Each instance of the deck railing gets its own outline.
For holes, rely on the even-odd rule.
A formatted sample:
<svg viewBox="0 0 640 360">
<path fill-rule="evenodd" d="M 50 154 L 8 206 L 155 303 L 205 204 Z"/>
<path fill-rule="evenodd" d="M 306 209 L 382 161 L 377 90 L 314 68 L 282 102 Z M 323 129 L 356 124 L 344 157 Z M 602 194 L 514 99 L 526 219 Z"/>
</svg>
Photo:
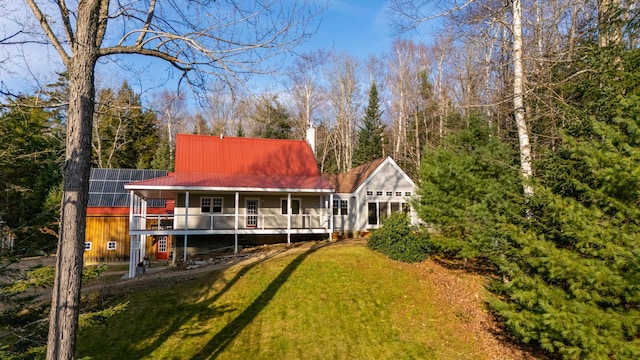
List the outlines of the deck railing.
<svg viewBox="0 0 640 360">
<path fill-rule="evenodd" d="M 145 230 L 140 227 L 151 228 L 162 230 L 232 230 L 236 229 L 236 214 L 188 214 L 164 214 L 160 215 L 150 214 L 134 214 L 134 230 Z M 239 214 L 237 229 L 259 229 L 263 230 L 278 229 L 329 229 L 329 221 L 330 216 L 327 214 L 301 214 L 291 215 L 291 222 L 289 228 L 288 221 L 288 215 L 274 214 Z M 188 227 L 184 226 L 188 220 Z"/>
</svg>

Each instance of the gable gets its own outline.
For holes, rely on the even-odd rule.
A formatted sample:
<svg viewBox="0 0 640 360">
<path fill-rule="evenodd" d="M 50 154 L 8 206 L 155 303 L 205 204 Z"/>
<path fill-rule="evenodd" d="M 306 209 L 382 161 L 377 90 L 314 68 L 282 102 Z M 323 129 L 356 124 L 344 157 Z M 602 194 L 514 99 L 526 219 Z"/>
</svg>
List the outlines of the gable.
<svg viewBox="0 0 640 360">
<path fill-rule="evenodd" d="M 369 176 L 387 159 L 383 158 L 380 158 L 354 168 L 347 173 L 326 173 L 322 174 L 323 178 L 331 183 L 335 188 L 337 193 L 352 193 L 369 178 Z"/>
<path fill-rule="evenodd" d="M 412 190 L 416 186 L 413 182 L 399 166 L 390 157 L 378 159 L 354 168 L 347 173 L 328 173 L 322 174 L 322 177 L 333 185 L 336 189 L 336 193 L 349 194 L 355 193 L 361 191 L 364 187 L 371 188 L 378 190 L 387 190 L 404 189 L 407 191 Z"/>
<path fill-rule="evenodd" d="M 298 140 L 265 139 L 179 134 L 176 139 L 176 150 L 175 173 L 205 173 L 255 175 L 303 176 L 319 176 L 319 174 L 313 153 L 306 141 Z"/>
<path fill-rule="evenodd" d="M 361 183 L 353 193 L 365 190 L 371 190 L 376 191 L 380 190 L 387 191 L 394 191 L 398 190 L 405 191 L 413 191 L 415 188 L 415 184 L 409 177 L 395 162 L 392 158 L 388 157 L 376 167 L 362 184 Z"/>
</svg>

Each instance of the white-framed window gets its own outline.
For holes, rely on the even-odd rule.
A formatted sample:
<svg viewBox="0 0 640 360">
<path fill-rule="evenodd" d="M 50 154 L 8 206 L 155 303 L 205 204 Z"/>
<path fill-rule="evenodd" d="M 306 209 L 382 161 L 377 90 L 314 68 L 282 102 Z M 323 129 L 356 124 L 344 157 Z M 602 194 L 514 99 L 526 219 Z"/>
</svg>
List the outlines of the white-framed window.
<svg viewBox="0 0 640 360">
<path fill-rule="evenodd" d="M 386 196 L 393 196 L 393 192 L 391 191 L 386 191 Z"/>
<path fill-rule="evenodd" d="M 333 199 L 333 215 L 347 215 L 348 213 L 348 200 Z"/>
<path fill-rule="evenodd" d="M 84 242 L 84 250 L 86 251 L 90 251 L 92 248 L 92 242 Z"/>
<path fill-rule="evenodd" d="M 222 213 L 223 205 L 223 198 L 219 197 L 203 197 L 200 199 L 201 203 L 201 213 Z"/>
<path fill-rule="evenodd" d="M 409 197 L 413 194 L 409 191 L 407 191 L 406 193 L 405 191 L 405 196 Z"/>
<path fill-rule="evenodd" d="M 366 196 L 373 196 L 374 194 L 373 190 L 367 190 L 366 192 Z"/>
<path fill-rule="evenodd" d="M 376 196 L 381 196 L 383 195 L 383 191 L 381 190 L 377 190 L 376 192 Z"/>
<path fill-rule="evenodd" d="M 300 208 L 301 200 L 297 198 L 292 198 L 291 201 L 292 215 L 296 215 L 300 214 Z M 284 215 L 288 214 L 287 203 L 287 198 L 281 198 L 281 214 Z"/>
<path fill-rule="evenodd" d="M 107 243 L 107 250 L 116 250 L 116 244 L 118 244 L 114 241 L 110 241 L 108 242 Z"/>
<path fill-rule="evenodd" d="M 395 194 L 395 196 L 400 197 L 402 196 L 402 192 L 400 191 L 396 191 Z"/>
</svg>

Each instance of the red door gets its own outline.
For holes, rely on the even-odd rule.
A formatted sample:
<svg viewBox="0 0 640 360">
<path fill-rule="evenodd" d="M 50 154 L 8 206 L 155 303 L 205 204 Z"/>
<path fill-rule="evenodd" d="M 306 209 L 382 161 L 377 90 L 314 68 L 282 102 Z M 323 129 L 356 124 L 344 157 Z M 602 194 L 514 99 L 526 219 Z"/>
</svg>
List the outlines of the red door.
<svg viewBox="0 0 640 360">
<path fill-rule="evenodd" d="M 168 258 L 168 236 L 166 235 L 160 235 L 157 242 L 156 247 L 157 260 L 167 260 Z"/>
</svg>

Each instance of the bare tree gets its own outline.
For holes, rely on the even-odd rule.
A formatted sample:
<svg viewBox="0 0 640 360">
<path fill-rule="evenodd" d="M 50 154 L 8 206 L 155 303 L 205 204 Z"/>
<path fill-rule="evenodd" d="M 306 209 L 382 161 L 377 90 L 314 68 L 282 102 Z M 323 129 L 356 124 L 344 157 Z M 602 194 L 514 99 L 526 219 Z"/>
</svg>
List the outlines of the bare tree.
<svg viewBox="0 0 640 360">
<path fill-rule="evenodd" d="M 455 24 L 460 24 L 462 19 L 469 24 L 484 24 L 502 20 L 499 10 L 503 8 L 505 3 L 501 1 L 479 0 L 436 2 L 441 8 L 434 11 L 428 5 L 435 5 L 435 1 L 414 2 L 407 0 L 394 0 L 390 6 L 392 18 L 398 31 L 409 31 L 417 29 L 423 23 L 437 17 L 445 17 L 452 18 Z M 511 45 L 509 63 L 500 63 L 501 66 L 511 66 L 513 77 L 513 90 L 510 97 L 513 104 L 513 114 L 518 133 L 520 147 L 521 173 L 524 178 L 523 186 L 525 195 L 530 196 L 534 193 L 529 180 L 532 176 L 531 155 L 531 146 L 529 140 L 529 131 L 525 111 L 525 82 L 522 19 L 522 0 L 511 0 L 512 15 L 510 25 L 504 21 L 503 28 L 510 30 Z M 481 103 L 481 95 L 482 88 L 486 93 L 486 82 L 490 79 L 477 78 L 488 72 L 476 70 L 483 68 L 482 63 L 475 67 L 472 62 L 473 55 L 481 51 L 487 52 L 488 47 L 467 42 L 462 54 L 462 77 L 458 80 L 466 107 L 478 105 Z"/>
<path fill-rule="evenodd" d="M 40 27 L 21 34 L 13 43 L 36 43 L 45 40 L 57 51 L 69 76 L 69 102 L 66 121 L 67 132 L 61 231 L 51 309 L 47 354 L 47 359 L 70 359 L 74 357 L 85 231 L 86 210 L 91 153 L 91 140 L 95 93 L 95 71 L 98 59 L 108 57 L 117 59 L 119 55 L 136 54 L 164 60 L 182 73 L 182 82 L 195 86 L 207 86 L 208 76 L 232 80 L 242 80 L 246 74 L 271 72 L 279 66 L 276 57 L 309 37 L 308 25 L 315 14 L 315 8 L 306 3 L 269 1 L 180 1 L 160 2 L 153 0 L 144 2 L 129 0 L 114 2 L 107 0 L 54 1 L 24 0 Z"/>
<path fill-rule="evenodd" d="M 290 87 L 289 91 L 291 97 L 294 131 L 293 135 L 295 139 L 304 139 L 306 135 L 306 129 L 310 127 L 314 126 L 314 117 L 319 105 L 321 98 L 318 82 L 316 74 L 321 65 L 328 56 L 325 52 L 319 51 L 320 52 L 303 55 L 294 65 L 290 72 Z"/>
<path fill-rule="evenodd" d="M 185 99 L 177 93 L 172 93 L 167 90 L 163 90 L 158 96 L 154 105 L 160 126 L 162 126 L 166 132 L 167 140 L 169 148 L 169 163 L 173 164 L 174 160 L 175 146 L 175 137 L 177 133 L 186 131 L 186 126 L 185 122 L 187 115 L 186 110 Z"/>
<path fill-rule="evenodd" d="M 332 139 L 333 139 L 334 151 L 339 172 L 345 172 L 350 170 L 352 166 L 353 146 L 355 142 L 355 127 L 361 105 L 364 103 L 360 97 L 361 96 L 357 78 L 359 65 L 354 58 L 344 55 L 335 55 L 333 59 L 332 67 L 327 70 L 331 72 L 327 76 L 330 86 L 327 97 L 331 107 L 335 120 L 335 124 Z"/>
<path fill-rule="evenodd" d="M 420 122 L 418 115 L 425 107 L 422 89 L 425 79 L 421 74 L 430 72 L 430 66 L 427 55 L 426 46 L 409 41 L 399 40 L 394 42 L 392 52 L 387 58 L 386 62 L 388 71 L 386 84 L 391 96 L 390 113 L 392 124 L 391 124 L 393 148 L 392 153 L 396 159 L 409 160 L 413 166 L 419 165 L 421 143 Z M 408 143 L 408 131 L 414 131 L 414 143 Z M 410 122 L 414 123 L 412 129 L 408 128 Z"/>
</svg>

